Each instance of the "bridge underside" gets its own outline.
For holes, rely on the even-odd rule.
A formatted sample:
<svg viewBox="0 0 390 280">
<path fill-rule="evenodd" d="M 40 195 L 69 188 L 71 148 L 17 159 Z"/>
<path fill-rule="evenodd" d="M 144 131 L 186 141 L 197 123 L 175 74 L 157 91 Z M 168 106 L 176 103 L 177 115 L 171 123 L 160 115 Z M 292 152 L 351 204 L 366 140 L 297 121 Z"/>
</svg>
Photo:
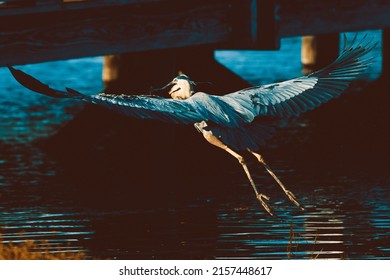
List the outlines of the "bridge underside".
<svg viewBox="0 0 390 280">
<path fill-rule="evenodd" d="M 123 0 L 75 1 L 41 0 L 39 1 L 5 1 L 6 4 L 0 4 L 0 66 L 32 63 L 81 57 L 156 50 L 209 45 L 214 49 L 277 49 L 280 37 L 382 28 L 390 27 L 390 1 L 371 0 L 367 1 L 348 0 L 344 1 L 302 0 L 242 0 L 184 1 L 162 0 Z M 23 6 L 16 5 L 24 2 Z"/>
</svg>

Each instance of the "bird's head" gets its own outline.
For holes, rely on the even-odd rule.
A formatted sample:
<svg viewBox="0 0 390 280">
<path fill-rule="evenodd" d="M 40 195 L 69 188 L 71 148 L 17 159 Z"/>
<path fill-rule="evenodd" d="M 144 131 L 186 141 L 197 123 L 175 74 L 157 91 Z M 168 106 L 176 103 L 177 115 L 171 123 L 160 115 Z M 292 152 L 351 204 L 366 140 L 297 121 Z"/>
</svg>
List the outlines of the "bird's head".
<svg viewBox="0 0 390 280">
<path fill-rule="evenodd" d="M 169 83 L 161 89 L 166 89 L 170 88 L 168 92 L 172 99 L 184 100 L 190 97 L 191 97 L 194 92 L 194 86 L 197 84 L 191 80 L 187 75 L 181 74 L 176 77 Z"/>
<path fill-rule="evenodd" d="M 191 97 L 194 92 L 194 87 L 196 84 L 186 75 L 182 74 L 175 77 L 172 81 L 172 86 L 169 92 L 168 92 L 172 99 L 178 99 L 183 100 L 188 98 Z"/>
<path fill-rule="evenodd" d="M 162 92 L 160 91 L 167 92 L 168 90 L 168 93 L 172 99 L 183 100 L 187 99 L 192 96 L 195 92 L 195 87 L 198 87 L 199 85 L 206 84 L 212 85 L 212 83 L 208 82 L 195 82 L 191 80 L 188 76 L 184 74 L 179 74 L 181 75 L 176 76 L 173 80 L 163 87 L 161 88 L 153 88 L 150 90 L 150 94 L 154 94 L 157 92 Z"/>
</svg>

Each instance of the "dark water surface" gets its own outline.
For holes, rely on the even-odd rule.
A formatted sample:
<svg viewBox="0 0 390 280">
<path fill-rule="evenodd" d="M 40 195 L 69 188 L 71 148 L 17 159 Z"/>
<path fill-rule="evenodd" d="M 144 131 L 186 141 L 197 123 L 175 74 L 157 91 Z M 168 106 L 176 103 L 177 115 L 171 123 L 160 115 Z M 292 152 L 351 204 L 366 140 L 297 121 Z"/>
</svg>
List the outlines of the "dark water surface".
<svg viewBox="0 0 390 280">
<path fill-rule="evenodd" d="M 388 114 L 385 107 L 380 105 L 384 94 L 367 84 L 362 92 L 359 85 L 343 97 L 301 117 L 285 122 L 263 152 L 270 165 L 306 208 L 304 213 L 287 201 L 270 176 L 253 161 L 248 162 L 256 182 L 271 199 L 275 218 L 267 216 L 256 200 L 240 166 L 226 155 L 226 165 L 217 167 L 224 170 L 212 178 L 199 176 L 188 181 L 162 178 L 160 186 L 145 180 L 123 180 L 115 178 L 108 182 L 90 180 L 94 175 L 95 164 L 87 166 L 80 162 L 77 173 L 42 147 L 42 142 L 54 135 L 82 110 L 82 105 L 71 101 L 52 99 L 31 93 L 17 85 L 5 68 L 0 68 L 0 231 L 3 241 L 48 240 L 51 251 L 82 251 L 95 258 L 142 259 L 207 259 L 211 258 L 276 259 L 299 258 L 374 259 L 390 259 L 390 196 Z M 300 75 L 300 38 L 283 39 L 282 52 L 217 52 L 216 58 L 252 83 L 258 84 L 291 78 Z M 101 76 L 102 58 L 87 58 L 79 60 L 61 61 L 20 67 L 56 87 L 70 86 L 90 94 L 101 90 Z M 380 71 L 380 56 L 368 74 L 367 79 L 378 78 Z M 110 178 L 110 170 L 102 167 L 96 173 L 107 172 Z M 380 39 L 380 32 L 371 32 L 376 38 Z M 149 173 L 152 178 L 156 170 L 150 169 Z"/>
</svg>

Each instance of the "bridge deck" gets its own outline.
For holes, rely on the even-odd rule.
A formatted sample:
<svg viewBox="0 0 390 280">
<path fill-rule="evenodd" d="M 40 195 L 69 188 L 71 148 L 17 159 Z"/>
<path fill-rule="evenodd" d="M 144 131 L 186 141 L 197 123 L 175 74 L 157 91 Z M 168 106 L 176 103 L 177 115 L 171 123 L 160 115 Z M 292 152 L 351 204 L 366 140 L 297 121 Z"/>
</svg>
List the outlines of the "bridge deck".
<svg viewBox="0 0 390 280">
<path fill-rule="evenodd" d="M 214 44 L 215 48 L 238 49 L 260 49 L 277 48 L 279 37 L 381 28 L 390 27 L 390 0 L 383 0 L 327 0 L 199 0 L 185 1 L 163 0 L 99 0 L 93 1 L 71 0 L 9 0 L 0 2 L 0 66 L 8 64 L 22 64 L 80 57 L 183 47 L 210 44 Z"/>
</svg>

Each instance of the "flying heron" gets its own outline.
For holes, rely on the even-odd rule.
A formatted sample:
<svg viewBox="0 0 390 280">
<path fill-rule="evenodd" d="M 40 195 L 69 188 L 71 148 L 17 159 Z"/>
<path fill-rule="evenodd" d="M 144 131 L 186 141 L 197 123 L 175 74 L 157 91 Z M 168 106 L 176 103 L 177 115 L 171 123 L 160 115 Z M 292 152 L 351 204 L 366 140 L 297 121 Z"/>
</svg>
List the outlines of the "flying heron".
<svg viewBox="0 0 390 280">
<path fill-rule="evenodd" d="M 269 214 L 273 215 L 270 208 L 267 204 L 269 197 L 259 192 L 240 151 L 249 151 L 274 179 L 289 199 L 300 209 L 304 209 L 291 191 L 287 189 L 267 164 L 259 152 L 259 146 L 264 145 L 266 140 L 270 137 L 270 130 L 268 126 L 261 122 L 261 116 L 283 118 L 298 116 L 302 113 L 313 109 L 339 95 L 349 86 L 350 82 L 366 70 L 372 59 L 362 57 L 372 50 L 375 45 L 364 39 L 357 44 L 355 38 L 350 46 L 346 43 L 340 55 L 334 62 L 320 70 L 310 74 L 282 82 L 247 88 L 221 96 L 210 95 L 202 92 L 196 92 L 197 83 L 193 81 L 186 75 L 179 75 L 163 88 L 169 91 L 170 98 L 148 95 L 141 96 L 127 95 L 116 95 L 101 93 L 94 95 L 86 95 L 69 88 L 64 91 L 53 89 L 27 74 L 10 66 L 10 71 L 17 81 L 30 90 L 52 97 L 78 99 L 89 103 L 98 104 L 114 110 L 126 116 L 142 119 L 150 119 L 177 124 L 193 124 L 209 143 L 226 151 L 239 161 L 260 203 Z"/>
</svg>

